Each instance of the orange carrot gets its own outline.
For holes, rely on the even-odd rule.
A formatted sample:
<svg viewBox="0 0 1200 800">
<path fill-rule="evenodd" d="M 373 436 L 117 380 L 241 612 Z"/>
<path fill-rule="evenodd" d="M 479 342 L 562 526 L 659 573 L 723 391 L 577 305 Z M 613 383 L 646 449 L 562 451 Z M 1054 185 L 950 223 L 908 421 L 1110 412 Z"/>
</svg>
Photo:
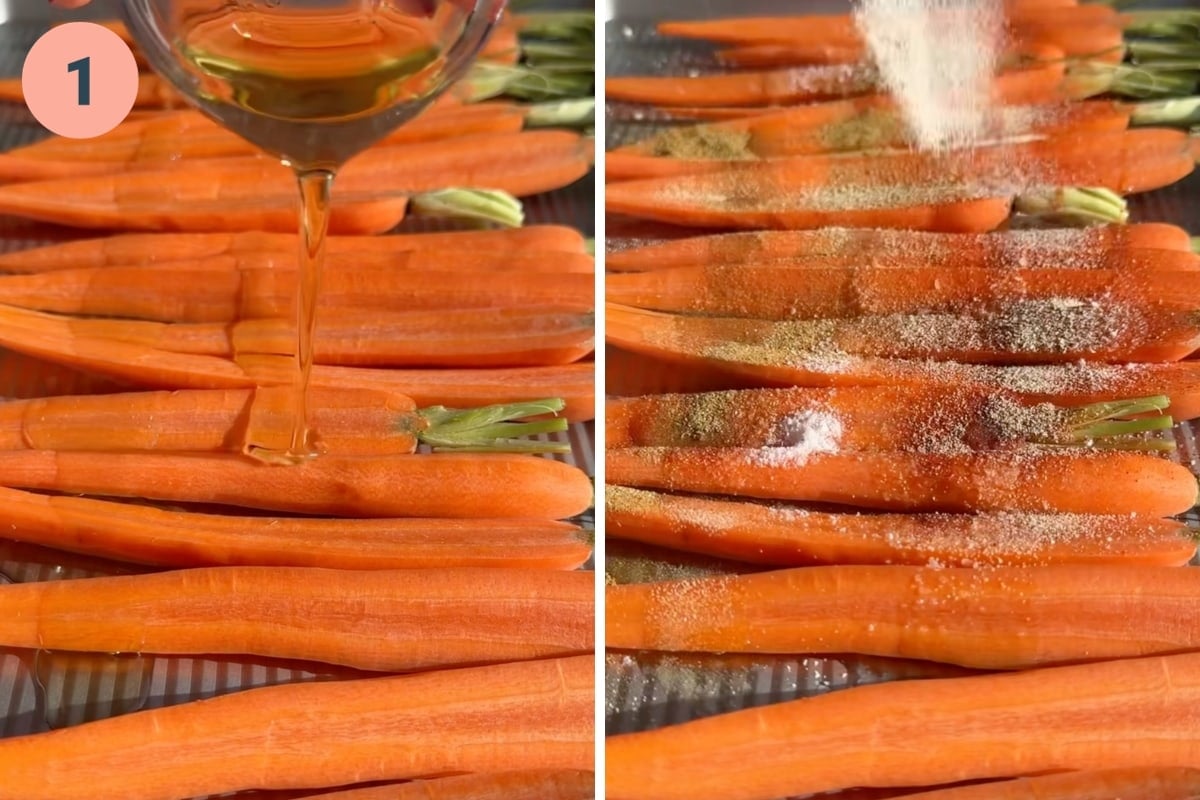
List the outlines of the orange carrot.
<svg viewBox="0 0 1200 800">
<path fill-rule="evenodd" d="M 594 658 L 577 657 L 403 676 L 288 685 L 252 689 L 222 697 L 129 714 L 84 725 L 0 741 L 0 769 L 6 777 L 0 796 L 6 800 L 81 800 L 100 796 L 142 800 L 167 800 L 250 788 L 311 789 L 368 781 L 519 769 L 591 770 L 594 760 Z"/>
<path fill-rule="evenodd" d="M 804 510 L 795 507 L 682 496 L 609 485 L 605 490 L 607 536 L 758 565 L 805 566 L 816 564 L 892 564 L 962 566 L 966 567 L 1067 564 L 1099 565 L 1118 564 L 1171 567 L 1184 566 L 1196 554 L 1196 543 L 1184 522 L 1116 515 L 1028 514 L 931 515 L 927 514 L 842 514 Z"/>
<path fill-rule="evenodd" d="M 6 538 L 109 559 L 161 567 L 248 566 L 318 567 L 334 569 L 375 570 L 502 567 L 517 569 L 576 569 L 586 561 L 591 551 L 578 528 L 563 522 L 531 519 L 350 519 L 295 517 L 241 516 L 161 509 L 142 504 L 43 494 L 0 488 L 6 515 Z"/>
<path fill-rule="evenodd" d="M 1172 767 L 1149 767 L 1145 768 L 1089 770 L 956 787 L 905 795 L 907 800 L 1113 800 L 1194 800 L 1200 796 L 1200 770 Z"/>
<path fill-rule="evenodd" d="M 933 661 L 983 669 L 1008 669 L 1198 651 L 1200 636 L 1177 623 L 1200 590 L 1200 571 L 1170 567 L 1110 566 L 1099 570 L 1090 566 L 936 568 L 891 566 L 824 566 L 606 588 L 606 646 L 617 649 L 698 652 L 855 653 Z"/>
<path fill-rule="evenodd" d="M 1186 654 L 989 675 L 884 683 L 735 712 L 647 732 L 606 738 L 606 791 L 610 800 L 678 800 L 694 797 L 698 786 L 729 800 L 760 800 L 858 786 L 885 787 L 938 785 L 962 781 L 1075 770 L 1136 768 L 1198 763 L 1200 750 L 1192 733 L 1200 723 L 1200 654 Z M 787 746 L 763 748 L 763 741 L 786 742 Z"/>
<path fill-rule="evenodd" d="M 1197 499 L 1196 479 L 1187 468 L 1152 455 L 1111 451 L 1061 453 L 1052 451 L 957 453 L 865 452 L 819 452 L 805 458 L 804 451 L 775 448 L 646 448 L 613 449 L 606 454 L 607 478 L 611 483 L 643 488 L 838 504 L 878 510 L 963 513 L 980 511 L 1059 512 L 1086 514 L 1143 514 L 1166 517 L 1189 510 Z M 1120 492 L 1096 493 L 1096 486 L 1120 487 Z"/>
<path fill-rule="evenodd" d="M 663 106 L 761 106 L 795 104 L 868 94 L 879 89 L 878 78 L 871 69 L 854 64 L 825 67 L 808 67 L 757 72 L 738 72 L 691 77 L 662 76 L 658 77 L 628 76 L 607 77 L 605 83 L 606 97 L 613 100 Z"/>
<path fill-rule="evenodd" d="M 581 771 L 547 771 L 501 772 L 463 775 L 438 779 L 413 781 L 408 783 L 357 789 L 305 796 L 302 800 L 435 800 L 537 800 L 593 800 L 595 792 L 594 773 Z"/>
<path fill-rule="evenodd" d="M 644 271 L 676 267 L 757 263 L 832 258 L 849 262 L 856 259 L 880 266 L 900 264 L 936 266 L 1049 268 L 1067 266 L 1081 268 L 1119 268 L 1128 251 L 1150 250 L 1147 256 L 1158 257 L 1157 250 L 1169 250 L 1179 255 L 1168 256 L 1173 267 L 1183 269 L 1200 263 L 1190 248 L 1190 233 L 1179 227 L 1160 223 L 1132 223 L 1128 225 L 1106 225 L 1079 229 L 1009 230 L 971 235 L 899 230 L 830 228 L 807 231 L 763 231 L 688 238 L 647 244 L 606 254 L 605 267 L 611 271 Z M 1110 261 L 1109 253 L 1120 254 Z"/>
<path fill-rule="evenodd" d="M 1007 391 L 976 387 L 868 386 L 864 387 L 767 389 L 609 398 L 605 407 L 605 444 L 611 448 L 638 446 L 671 447 L 788 447 L 809 442 L 824 424 L 837 430 L 837 446 L 844 451 L 942 451 L 1019 449 L 1030 444 L 1065 446 L 1105 446 L 1107 439 L 1154 429 L 1170 430 L 1172 419 L 1164 415 L 1128 423 L 1119 421 L 1147 413 L 1159 414 L 1169 401 L 1162 397 L 1110 401 L 1086 406 L 1062 407 L 1047 403 L 1030 404 Z"/>
<path fill-rule="evenodd" d="M 295 183 L 287 168 L 269 159 L 248 157 L 191 161 L 174 169 L 17 184 L 0 187 L 0 211 L 37 220 L 90 228 L 211 231 L 234 230 L 295 230 Z M 334 203 L 331 233 L 378 233 L 395 225 L 405 201 L 393 195 L 473 184 L 524 196 L 566 186 L 587 173 L 591 160 L 590 145 L 578 135 L 564 131 L 548 130 L 511 134 L 461 137 L 439 142 L 371 149 L 349 162 L 337 181 L 339 192 L 352 202 Z M 495 159 L 494 152 L 505 152 L 505 159 Z M 390 187 L 381 200 L 380 186 Z"/>
<path fill-rule="evenodd" d="M 1158 306 L 1200 307 L 1200 296 L 1191 299 L 1179 289 L 1194 276 L 1195 269 L 1184 272 L 1156 271 L 1125 274 L 1110 270 L 1034 269 L 982 269 L 955 267 L 878 269 L 871 266 L 794 268 L 794 266 L 741 265 L 688 267 L 607 276 L 605 285 L 607 301 L 660 311 L 775 320 L 854 317 L 874 315 L 980 311 L 1003 313 L 1015 304 L 1045 302 L 1064 297 L 1102 303 L 1115 302 L 1153 317 Z"/>
<path fill-rule="evenodd" d="M 584 512 L 591 504 L 591 486 L 584 472 L 558 461 L 525 455 L 459 453 L 354 457 L 327 455 L 289 468 L 265 466 L 242 456 L 219 454 L 76 453 L 67 451 L 15 451 L 0 453 L 0 485 L 18 488 L 223 505 L 331 516 L 364 517 L 503 517 L 561 519 Z"/>
<path fill-rule="evenodd" d="M 287 430 L 292 411 L 272 396 L 240 388 L 47 397 L 0 402 L 0 450 L 66 450 L 80 452 L 160 451 L 169 452 L 241 452 L 248 425 L 256 430 Z M 418 410 L 411 399 L 399 393 L 367 388 L 332 389 L 321 387 L 313 389 L 311 422 L 325 450 L 341 456 L 391 455 L 415 452 L 420 443 L 452 450 L 455 441 L 478 449 L 529 450 L 533 440 L 514 441 L 514 437 L 550 432 L 544 420 L 529 427 L 512 427 L 508 421 L 551 414 L 562 404 L 554 399 L 452 412 L 438 408 Z"/>
<path fill-rule="evenodd" d="M 0 303 L 59 312 L 175 322 L 220 322 L 288 317 L 294 302 L 296 271 L 269 268 L 244 270 L 171 268 L 156 281 L 151 267 L 107 267 L 90 270 L 65 270 L 35 275 L 0 276 Z M 529 304 L 586 307 L 594 298 L 594 278 L 591 274 L 573 273 L 556 274 L 512 271 L 499 281 L 482 281 L 479 271 L 398 271 L 383 267 L 331 270 L 324 276 L 319 308 L 332 312 L 416 309 L 508 308 Z"/>
<path fill-rule="evenodd" d="M 364 313 L 345 311 L 323 315 L 314 338 L 314 357 L 317 364 L 393 367 L 515 367 L 569 364 L 586 356 L 594 350 L 594 313 L 582 307 L 529 306 L 507 308 L 395 312 L 375 311 Z M 69 323 L 76 336 L 139 344 L 170 352 L 240 358 L 251 354 L 287 353 L 294 337 L 294 325 L 285 319 L 262 319 L 225 323 L 166 324 L 136 320 L 75 319 Z"/>
<path fill-rule="evenodd" d="M 8 646 L 86 652 L 130 652 L 176 654 L 244 654 L 295 659 L 387 672 L 575 655 L 592 651 L 594 584 L 591 572 L 499 569 L 360 571 L 275 566 L 200 568 L 134 575 L 0 585 L 1 641 Z M 553 607 L 554 615 L 539 613 Z"/>
<path fill-rule="evenodd" d="M 758 347 L 796 365 L 814 364 L 816 368 L 847 358 L 883 358 L 1000 365 L 1041 364 L 1163 362 L 1183 360 L 1200 346 L 1200 320 L 1191 309 L 1163 307 L 1147 312 L 1115 299 L 1082 302 L 1033 300 L 1007 303 L 993 312 L 963 313 L 903 314 L 775 322 L 753 319 L 672 315 L 608 304 L 609 340 L 621 344 L 622 335 L 614 332 L 613 325 L 641 325 L 640 337 L 664 345 L 694 334 L 696 339 L 725 342 L 724 353 L 756 355 Z"/>
</svg>

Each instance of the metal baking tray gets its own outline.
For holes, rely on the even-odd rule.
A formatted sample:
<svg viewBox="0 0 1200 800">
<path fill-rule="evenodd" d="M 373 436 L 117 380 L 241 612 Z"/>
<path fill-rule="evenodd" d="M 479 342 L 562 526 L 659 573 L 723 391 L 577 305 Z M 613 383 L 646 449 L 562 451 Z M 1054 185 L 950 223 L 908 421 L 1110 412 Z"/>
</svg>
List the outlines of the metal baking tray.
<svg viewBox="0 0 1200 800">
<path fill-rule="evenodd" d="M 963 671 L 932 664 L 852 655 L 832 657 L 639 654 L 609 651 L 606 655 L 605 714 L 607 735 L 653 729 L 694 719 L 877 682 L 949 675 Z M 611 0 L 606 29 L 606 75 L 693 75 L 720 70 L 709 44 L 661 37 L 654 30 L 655 20 L 796 13 L 842 13 L 850 8 L 845 0 L 815 0 L 800 7 L 786 0 L 705 0 L 693 3 L 674 0 L 640 3 Z M 737 388 L 737 383 L 712 383 L 681 368 L 609 346 L 605 347 L 607 394 L 611 396 Z M 1130 199 L 1131 220 L 1169 222 L 1200 234 L 1200 172 L 1169 188 Z M 628 557 L 641 570 L 670 575 L 692 575 L 738 569 L 738 565 L 610 540 L 605 547 L 609 559 Z M 611 101 L 606 104 L 606 147 L 610 149 L 645 137 L 672 124 L 653 109 Z M 705 232 L 608 216 L 606 248 L 611 251 L 654 240 L 698 235 Z M 1200 459 L 1196 442 L 1197 422 L 1178 424 L 1174 432 L 1178 447 L 1172 458 L 1200 474 Z M 894 796 L 891 792 L 862 791 L 837 794 L 840 799 Z M 1194 509 L 1182 518 L 1194 527 L 1200 526 L 1200 509 Z M 1188 3 L 1166 1 L 1144 4 L 1152 7 L 1183 6 Z"/>
<path fill-rule="evenodd" d="M 259 686 L 350 677 L 360 673 L 334 667 L 252 657 L 238 658 L 161 657 L 135 654 L 114 656 L 58 653 L 0 648 L 0 738 L 36 733 L 139 710 L 176 704 Z M 147 569 L 8 541 L 0 538 L 0 582 L 51 580 L 145 571 Z M 118 389 L 114 383 L 0 349 L 0 399 Z M 595 236 L 594 175 L 589 175 L 568 188 L 525 199 L 527 223 L 554 223 L 574 226 L 590 237 Z M 18 77 L 26 51 L 51 22 L 48 13 L 37 19 L 19 19 L 0 25 L 0 78 Z M 59 228 L 0 216 L 0 253 L 75 238 L 88 238 L 98 233 Z M 36 140 L 47 134 L 22 105 L 0 103 L 0 152 Z M 572 453 L 553 457 L 577 466 L 594 477 L 594 423 L 573 424 L 567 433 L 542 437 L 569 442 Z M 446 225 L 407 221 L 398 231 L 446 229 Z M 595 528 L 591 511 L 573 520 L 589 531 Z M 240 794 L 236 797 L 291 798 L 298 793 Z M 554 7 L 588 7 L 578 3 L 558 3 Z M 68 19 L 66 14 L 56 13 L 55 20 Z M 94 5 L 103 11 L 103 1 Z"/>
</svg>

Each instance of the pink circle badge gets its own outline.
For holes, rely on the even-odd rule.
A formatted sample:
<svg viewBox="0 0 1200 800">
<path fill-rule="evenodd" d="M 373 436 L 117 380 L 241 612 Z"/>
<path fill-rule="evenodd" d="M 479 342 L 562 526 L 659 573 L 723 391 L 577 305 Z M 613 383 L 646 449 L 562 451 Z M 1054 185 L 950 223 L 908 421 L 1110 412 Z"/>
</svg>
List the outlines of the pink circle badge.
<svg viewBox="0 0 1200 800">
<path fill-rule="evenodd" d="M 26 57 L 22 73 L 22 89 L 26 104 L 37 121 L 54 133 L 65 137 L 79 139 L 97 137 L 112 130 L 126 118 L 135 103 L 139 85 L 139 70 L 130 48 L 117 34 L 100 25 L 84 22 L 73 22 L 52 28 L 36 42 Z"/>
</svg>

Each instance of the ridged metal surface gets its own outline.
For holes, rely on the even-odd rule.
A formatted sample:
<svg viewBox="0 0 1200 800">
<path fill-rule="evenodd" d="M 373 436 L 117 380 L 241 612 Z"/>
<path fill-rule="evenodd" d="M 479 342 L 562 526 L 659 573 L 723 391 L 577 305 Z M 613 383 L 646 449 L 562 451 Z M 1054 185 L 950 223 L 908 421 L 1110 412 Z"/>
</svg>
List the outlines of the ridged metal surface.
<svg viewBox="0 0 1200 800">
<path fill-rule="evenodd" d="M 351 671 L 255 658 L 237 660 L 221 659 L 61 654 L 0 649 L 0 738 L 44 731 L 141 709 L 165 706 L 259 686 L 353 676 Z M 48 580 L 136 572 L 138 568 L 0 540 L 0 582 Z M 0 349 L 0 397 L 24 397 L 116 389 L 113 383 Z M 590 176 L 567 188 L 525 200 L 528 224 L 553 223 L 573 226 L 594 237 L 594 177 Z M 0 216 L 0 252 L 99 234 L 38 225 Z M 0 24 L 0 78 L 18 76 L 25 52 L 46 26 L 42 22 Z M 46 134 L 22 106 L 0 103 L 0 151 L 32 142 Z M 571 454 L 553 457 L 576 465 L 594 477 L 594 424 L 573 424 L 568 433 L 541 437 L 570 443 Z M 403 231 L 446 229 L 446 225 L 415 221 L 400 226 Z M 590 531 L 595 525 L 592 512 L 574 520 Z M 578 7 L 578 3 L 558 3 L 563 7 Z M 294 795 L 271 793 L 271 799 Z"/>
<path fill-rule="evenodd" d="M 766 656 L 691 656 L 684 658 L 609 652 L 606 663 L 606 735 L 653 729 L 707 716 L 814 695 L 868 683 L 953 674 L 957 671 L 931 664 L 855 656 L 794 658 Z M 792 3 L 783 8 L 766 0 L 706 0 L 701 4 L 684 4 L 668 0 L 638 6 L 637 17 L 613 18 L 606 25 L 606 75 L 689 75 L 717 69 L 710 45 L 666 39 L 654 33 L 654 20 L 763 13 L 828 13 L 844 10 L 847 3 L 834 1 L 798 9 Z M 735 381 L 691 373 L 686 369 L 610 347 L 606 349 L 606 391 L 613 396 L 681 391 L 688 392 L 740 387 Z M 1200 173 L 1165 190 L 1131 199 L 1132 221 L 1168 222 L 1200 234 Z M 636 105 L 607 102 L 606 148 L 614 148 L 643 138 L 672 124 L 662 113 Z M 651 241 L 706 233 L 609 216 L 607 250 L 617 250 Z M 1177 449 L 1172 458 L 1200 474 L 1195 422 L 1176 426 Z M 1200 509 L 1194 509 L 1183 517 L 1189 524 L 1200 527 Z M 862 800 L 885 795 L 859 791 L 852 796 Z"/>
</svg>

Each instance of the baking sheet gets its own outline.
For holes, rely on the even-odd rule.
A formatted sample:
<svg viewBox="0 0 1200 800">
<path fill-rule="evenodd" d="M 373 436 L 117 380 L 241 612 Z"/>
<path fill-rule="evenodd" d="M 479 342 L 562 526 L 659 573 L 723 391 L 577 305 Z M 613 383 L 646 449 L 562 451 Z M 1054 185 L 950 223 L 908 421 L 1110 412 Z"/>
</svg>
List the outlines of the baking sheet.
<svg viewBox="0 0 1200 800">
<path fill-rule="evenodd" d="M 0 738 L 40 732 L 142 709 L 172 705 L 238 690 L 282 683 L 352 677 L 362 673 L 331 667 L 259 658 L 212 658 L 86 655 L 0 648 Z M 0 582 L 51 580 L 146 571 L 138 567 L 0 540 Z M 0 397 L 29 397 L 48 394 L 114 390 L 116 384 L 0 349 Z M 568 188 L 525 199 L 527 224 L 554 223 L 574 226 L 590 237 L 594 236 L 594 176 L 590 175 Z M 49 24 L 50 14 L 42 14 L 40 19 L 0 23 L 0 78 L 18 77 L 25 52 Z M 76 231 L 0 216 L 0 253 L 75 238 L 91 238 L 100 233 Z M 22 105 L 0 103 L 0 152 L 36 140 L 47 134 Z M 571 443 L 571 454 L 550 457 L 571 463 L 594 477 L 594 424 L 573 424 L 568 433 L 538 437 Z M 448 224 L 410 221 L 400 226 L 399 231 L 450 229 Z M 573 520 L 589 531 L 595 527 L 592 511 Z M 299 794 L 241 793 L 236 796 L 280 798 Z M 550 7 L 578 7 L 582 4 L 559 2 Z M 55 20 L 68 18 L 66 14 L 56 13 Z"/>
<path fill-rule="evenodd" d="M 698 718 L 881 681 L 942 676 L 948 669 L 937 665 L 849 655 L 836 657 L 714 656 L 677 657 L 609 651 L 606 657 L 605 712 L 607 735 L 653 729 Z M 786 13 L 842 13 L 850 7 L 846 2 L 781 3 L 770 0 L 705 0 L 696 3 L 663 0 L 653 3 L 615 3 L 618 13 L 606 23 L 606 75 L 694 75 L 721 70 L 713 56 L 714 48 L 706 43 L 660 37 L 654 30 L 655 20 Z M 608 346 L 605 350 L 607 394 L 622 395 L 742 388 L 735 380 L 698 376 L 682 368 Z M 1130 199 L 1131 221 L 1168 222 L 1200 234 L 1200 176 L 1200 171 L 1172 187 Z M 627 103 L 607 103 L 606 147 L 610 149 L 643 138 L 672 124 L 655 110 Z M 606 249 L 612 251 L 662 238 L 699 235 L 706 232 L 608 216 Z M 1172 457 L 1200 475 L 1196 441 L 1196 422 L 1176 425 L 1177 450 Z M 1192 527 L 1200 527 L 1200 510 L 1194 509 L 1183 517 Z M 622 551 L 627 544 L 613 540 L 606 545 L 609 556 Z M 658 557 L 679 566 L 679 556 L 658 550 Z M 894 796 L 892 792 L 855 792 L 853 797 Z M 1180 7 L 1188 4 L 1166 1 L 1144 7 Z"/>
</svg>

